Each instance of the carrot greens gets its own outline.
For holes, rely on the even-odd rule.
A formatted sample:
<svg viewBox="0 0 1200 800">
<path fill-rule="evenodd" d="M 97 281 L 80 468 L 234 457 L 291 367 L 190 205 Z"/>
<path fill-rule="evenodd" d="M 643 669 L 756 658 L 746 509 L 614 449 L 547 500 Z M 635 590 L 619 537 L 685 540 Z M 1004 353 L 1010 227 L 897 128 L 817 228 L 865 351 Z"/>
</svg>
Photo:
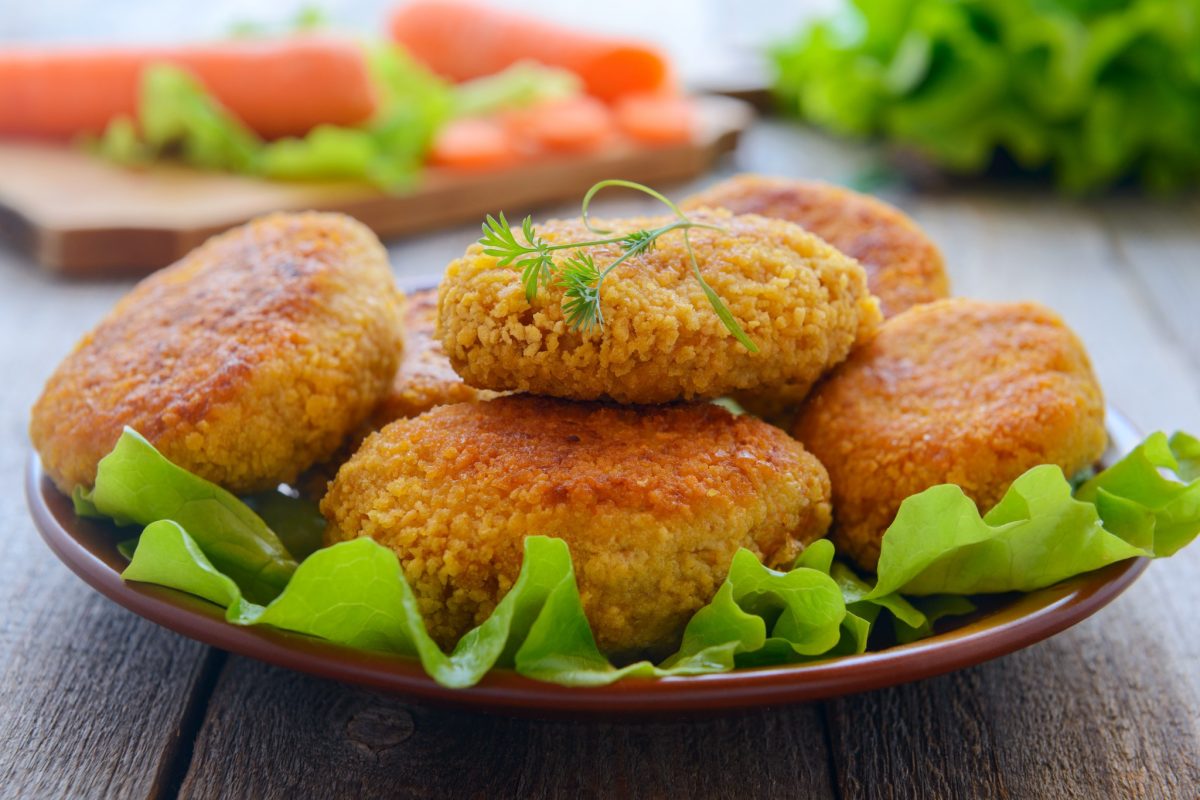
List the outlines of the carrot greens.
<svg viewBox="0 0 1200 800">
<path fill-rule="evenodd" d="M 758 352 L 758 347 L 747 335 L 724 302 L 703 277 L 688 234 L 694 228 L 723 231 L 720 227 L 692 221 L 673 201 L 650 187 L 627 180 L 611 179 L 596 183 L 585 195 L 582 202 L 582 217 L 586 228 L 598 238 L 575 242 L 551 243 L 537 234 L 530 215 L 521 220 L 519 239 L 502 211 L 496 216 L 488 215 L 482 227 L 483 235 L 479 241 L 487 255 L 497 258 L 500 267 L 513 266 L 520 270 L 527 300 L 533 302 L 540 288 L 555 286 L 564 289 L 562 307 L 570 329 L 586 332 L 603 328 L 605 323 L 600 292 L 604 281 L 622 263 L 653 248 L 661 237 L 676 231 L 681 233 L 693 273 L 717 316 L 729 332 L 750 352 Z M 658 227 L 621 234 L 596 227 L 589 215 L 590 203 L 600 191 L 610 187 L 626 188 L 644 193 L 661 202 L 671 210 L 676 219 Z M 619 245 L 622 254 L 600 268 L 585 248 L 611 244 Z M 572 255 L 556 261 L 553 254 L 560 251 L 574 251 Z"/>
</svg>

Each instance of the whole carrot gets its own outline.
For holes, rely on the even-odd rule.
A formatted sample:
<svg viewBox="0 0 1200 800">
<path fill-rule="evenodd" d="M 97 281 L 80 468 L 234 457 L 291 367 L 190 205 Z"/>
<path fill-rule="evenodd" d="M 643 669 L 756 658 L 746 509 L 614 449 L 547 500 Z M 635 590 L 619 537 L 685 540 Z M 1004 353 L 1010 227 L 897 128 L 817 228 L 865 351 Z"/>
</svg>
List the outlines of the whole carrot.
<svg viewBox="0 0 1200 800">
<path fill-rule="evenodd" d="M 318 124 L 351 125 L 364 121 L 376 108 L 375 95 L 362 49 L 350 41 L 305 37 L 274 41 L 236 41 L 192 46 L 137 48 L 0 49 L 0 136 L 67 138 L 83 133 L 100 133 L 113 118 L 135 113 L 141 73 L 149 65 L 162 62 L 177 65 L 193 73 L 213 96 L 254 131 L 267 138 L 304 134 Z"/>
<path fill-rule="evenodd" d="M 432 2 L 424 0 L 400 7 L 391 17 L 390 28 L 393 38 L 437 73 L 454 80 L 465 80 L 493 74 L 521 60 L 534 60 L 546 65 L 567 69 L 579 75 L 589 93 L 609 102 L 627 94 L 650 92 L 663 88 L 670 80 L 668 64 L 660 52 L 644 44 L 565 28 L 530 16 L 462 2 Z"/>
</svg>

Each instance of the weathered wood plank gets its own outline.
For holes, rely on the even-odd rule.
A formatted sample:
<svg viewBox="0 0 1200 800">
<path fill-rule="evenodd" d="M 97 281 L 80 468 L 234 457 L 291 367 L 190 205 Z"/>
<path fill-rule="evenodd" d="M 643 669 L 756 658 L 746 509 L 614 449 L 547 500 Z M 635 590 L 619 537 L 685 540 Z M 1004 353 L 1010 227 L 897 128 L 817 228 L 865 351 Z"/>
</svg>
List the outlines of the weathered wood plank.
<svg viewBox="0 0 1200 800">
<path fill-rule="evenodd" d="M 1198 598 L 1178 593 L 1195 582 L 1200 556 L 1187 552 L 1176 561 L 1154 565 L 1142 581 L 1112 607 L 1069 632 L 1001 660 L 933 680 L 832 702 L 827 715 L 842 797 L 1069 798 L 1129 797 L 1192 798 L 1200 781 L 1200 703 L 1194 671 L 1196 648 L 1169 617 Z M 1167 594 L 1175 594 L 1175 601 L 1164 607 Z"/>
<path fill-rule="evenodd" d="M 26 434 L 28 411 L 44 379 L 60 357 L 125 288 L 121 286 L 84 286 L 52 282 L 6 252 L 0 254 L 0 337 L 4 342 L 4 389 L 0 391 L 0 478 L 7 490 L 0 492 L 0 619 L 0 739 L 0 797 L 143 797 L 156 795 L 169 783 L 171 762 L 184 741 L 179 738 L 189 702 L 205 675 L 207 647 L 180 638 L 128 613 L 91 591 L 57 562 L 37 536 L 24 505 L 22 472 L 29 450 Z"/>
<path fill-rule="evenodd" d="M 808 706 L 722 719 L 642 724 L 580 723 L 517 720 L 425 708 L 388 697 L 232 657 L 218 682 L 180 795 L 185 798 L 252 797 L 267 799 L 304 796 L 341 797 L 731 797 L 791 796 L 816 798 L 832 796 L 827 756 L 818 709 Z"/>
<path fill-rule="evenodd" d="M 1142 290 L 1151 304 L 1159 309 L 1158 322 L 1166 336 L 1189 354 L 1193 371 L 1200 371 L 1200 314 L 1195 313 L 1200 300 L 1200 200 L 1157 200 L 1125 198 L 1102 205 L 1098 210 L 1117 257 L 1122 262 L 1135 285 Z"/>
</svg>

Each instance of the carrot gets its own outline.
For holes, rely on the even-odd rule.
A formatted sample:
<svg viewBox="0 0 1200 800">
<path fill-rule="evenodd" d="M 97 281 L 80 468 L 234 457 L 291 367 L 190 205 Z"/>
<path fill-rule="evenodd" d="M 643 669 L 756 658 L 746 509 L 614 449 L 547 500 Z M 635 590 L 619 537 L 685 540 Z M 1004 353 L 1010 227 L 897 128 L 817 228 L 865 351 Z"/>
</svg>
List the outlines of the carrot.
<svg viewBox="0 0 1200 800">
<path fill-rule="evenodd" d="M 579 97 L 553 101 L 509 112 L 503 116 L 507 129 L 519 145 L 535 151 L 578 154 L 596 151 L 611 141 L 616 132 L 611 113 L 605 105 L 594 98 L 579 95 Z"/>
<path fill-rule="evenodd" d="M 349 125 L 362 122 L 374 112 L 376 100 L 362 48 L 352 42 L 309 37 L 275 41 L 240 41 L 170 48 L 90 48 L 63 50 L 0 49 L 0 136 L 66 138 L 82 133 L 100 133 L 113 118 L 135 114 L 141 73 L 153 63 L 173 63 L 193 73 L 213 96 L 254 131 L 268 138 L 303 134 L 318 124 Z"/>
<path fill-rule="evenodd" d="M 607 102 L 627 94 L 654 91 L 670 83 L 668 64 L 658 51 L 644 44 L 561 27 L 536 18 L 463 2 L 435 2 L 420 0 L 397 10 L 389 21 L 393 38 L 434 71 L 457 82 L 493 74 L 523 59 L 573 71 L 581 77 L 589 93 Z"/>
<path fill-rule="evenodd" d="M 615 121 L 621 132 L 634 140 L 647 145 L 664 145 L 690 141 L 694 135 L 696 124 L 695 108 L 687 98 L 672 95 L 652 94 L 640 94 L 623 97 L 614 107 Z"/>
<path fill-rule="evenodd" d="M 472 171 L 484 171 L 512 166 L 520 161 L 520 153 L 511 135 L 498 120 L 484 118 L 464 118 L 452 122 L 442 127 L 434 139 L 429 158 L 430 163 L 439 166 Z"/>
</svg>

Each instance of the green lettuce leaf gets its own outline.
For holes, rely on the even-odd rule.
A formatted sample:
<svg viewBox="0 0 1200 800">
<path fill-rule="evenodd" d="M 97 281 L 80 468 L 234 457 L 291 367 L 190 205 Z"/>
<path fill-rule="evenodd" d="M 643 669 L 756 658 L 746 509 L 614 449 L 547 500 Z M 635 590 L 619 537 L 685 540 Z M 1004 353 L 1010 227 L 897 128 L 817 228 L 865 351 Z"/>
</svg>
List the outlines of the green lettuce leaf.
<svg viewBox="0 0 1200 800">
<path fill-rule="evenodd" d="M 533 61 L 520 61 L 499 72 L 457 84 L 454 88 L 453 108 L 456 116 L 477 116 L 491 114 L 502 110 L 517 109 L 580 95 L 584 92 L 582 81 L 576 74 L 566 70 L 549 67 Z"/>
<path fill-rule="evenodd" d="M 266 523 L 235 497 L 169 463 L 137 434 L 129 430 L 101 465 L 95 490 L 76 494 L 80 511 L 144 526 L 123 577 L 187 591 L 221 606 L 231 624 L 273 626 L 350 646 L 416 657 L 435 680 L 446 686 L 470 686 L 498 665 L 527 676 L 568 685 L 595 686 L 621 679 L 705 674 L 743 667 L 794 663 L 864 652 L 879 626 L 890 621 L 894 640 L 904 643 L 931 635 L 937 619 L 975 610 L 967 595 L 1030 590 L 1127 558 L 1170 555 L 1200 533 L 1200 441 L 1185 434 L 1151 436 L 1125 458 L 1087 481 L 1072 498 L 1070 484 L 1056 467 L 1036 467 L 1017 479 L 998 505 L 982 516 L 956 486 L 938 486 L 907 499 L 885 536 L 875 584 L 839 561 L 829 540 L 811 543 L 788 572 L 766 568 L 749 550 L 738 550 L 715 597 L 689 620 L 677 652 L 657 665 L 645 660 L 617 667 L 600 652 L 587 622 L 566 543 L 559 539 L 529 535 L 519 578 L 486 621 L 463 636 L 451 653 L 442 652 L 426 631 L 415 599 L 394 552 L 366 538 L 317 549 L 297 567 Z M 268 513 L 277 524 L 317 525 L 311 511 L 285 502 Z M 278 499 L 251 499 L 265 513 Z M 313 541 L 311 528 L 299 541 Z"/>
<path fill-rule="evenodd" d="M 1177 433 L 1169 439 L 1162 432 L 1150 436 L 1127 456 L 1081 486 L 1077 494 L 1081 500 L 1093 502 L 1106 527 L 1155 556 L 1169 556 L 1191 542 L 1197 534 L 1196 520 L 1200 513 L 1200 483 L 1197 479 L 1197 469 L 1200 464 L 1200 441 L 1184 432 Z M 1164 470 L 1172 472 L 1187 482 L 1174 480 L 1162 474 Z"/>
<path fill-rule="evenodd" d="M 963 595 L 1035 590 L 1127 558 L 1168 556 L 1192 541 L 1200 530 L 1200 480 L 1194 479 L 1194 457 L 1200 450 L 1200 441 L 1180 432 L 1169 440 L 1162 432 L 1153 434 L 1123 459 L 1086 482 L 1073 498 L 1070 485 L 1058 467 L 1045 465 L 1033 468 L 1016 480 L 996 507 L 981 517 L 974 503 L 953 485 L 937 486 L 906 499 L 883 539 L 876 583 L 868 600 L 898 592 L 908 595 Z M 1180 481 L 1163 475 L 1162 470 L 1175 472 Z"/>
<path fill-rule="evenodd" d="M 248 597 L 257 602 L 265 602 L 276 596 L 288 583 L 296 568 L 296 562 L 280 540 L 261 518 L 229 492 L 171 463 L 137 432 L 127 427 L 112 451 L 99 462 L 95 487 L 89 492 L 75 491 L 79 502 L 85 503 L 97 514 L 105 516 L 124 526 L 133 523 L 145 526 L 160 520 L 172 520 L 195 534 L 197 543 L 215 567 L 230 578 Z"/>
<path fill-rule="evenodd" d="M 302 561 L 322 546 L 326 522 L 319 510 L 317 503 L 303 497 L 286 494 L 281 491 L 275 490 L 255 494 L 242 498 L 243 502 L 262 519 L 278 537 L 288 552 L 296 561 Z"/>
<path fill-rule="evenodd" d="M 774 47 L 775 91 L 783 108 L 839 133 L 858 136 L 880 134 L 951 172 L 976 173 L 986 168 L 1001 150 L 1027 170 L 1052 169 L 1062 187 L 1073 192 L 1101 189 L 1132 177 L 1152 188 L 1178 188 L 1200 184 L 1200 19 L 1193 0 L 1134 0 L 1094 3 L 1059 0 L 857 0 L 836 16 L 810 24 L 793 39 Z"/>
</svg>

